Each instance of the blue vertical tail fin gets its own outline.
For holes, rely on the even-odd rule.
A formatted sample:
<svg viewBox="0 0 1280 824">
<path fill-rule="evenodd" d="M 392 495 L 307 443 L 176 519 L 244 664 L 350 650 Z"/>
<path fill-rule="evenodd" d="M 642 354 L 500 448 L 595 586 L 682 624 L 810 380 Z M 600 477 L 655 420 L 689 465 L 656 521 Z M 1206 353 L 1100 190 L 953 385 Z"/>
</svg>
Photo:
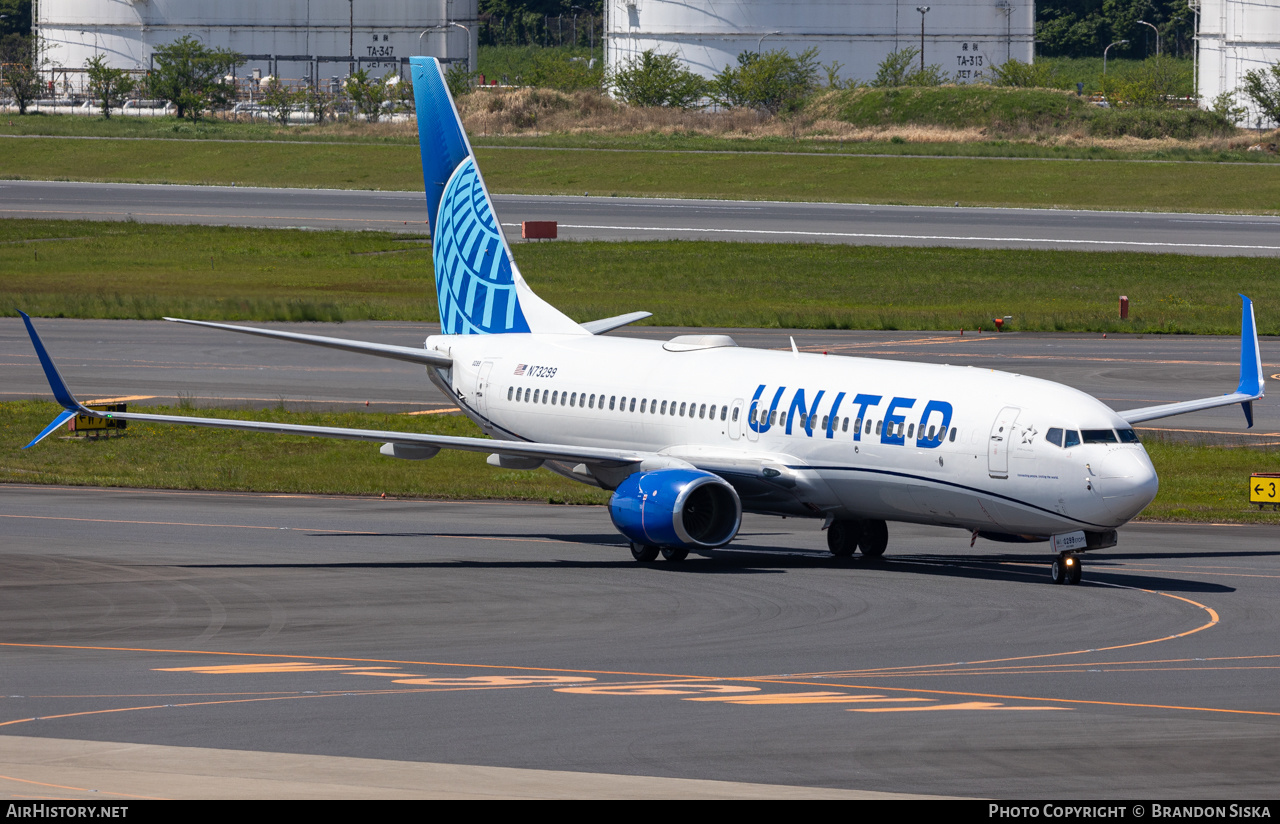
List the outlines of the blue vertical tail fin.
<svg viewBox="0 0 1280 824">
<path fill-rule="evenodd" d="M 507 243 L 438 61 L 429 57 L 412 57 L 410 61 L 416 108 L 440 319 L 444 334 L 540 333 L 557 334 L 589 334 L 585 329 L 531 292 L 521 275 Z"/>
</svg>

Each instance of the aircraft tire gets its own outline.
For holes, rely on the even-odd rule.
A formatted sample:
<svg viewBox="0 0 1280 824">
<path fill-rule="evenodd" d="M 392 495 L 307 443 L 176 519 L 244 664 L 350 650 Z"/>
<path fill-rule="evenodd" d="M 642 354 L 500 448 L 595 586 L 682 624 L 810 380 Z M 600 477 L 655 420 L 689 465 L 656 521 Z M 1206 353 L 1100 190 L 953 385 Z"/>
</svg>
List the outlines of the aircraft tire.
<svg viewBox="0 0 1280 824">
<path fill-rule="evenodd" d="M 1067 555 L 1059 555 L 1052 563 L 1050 572 L 1053 583 L 1065 585 L 1079 584 L 1082 576 L 1082 566 L 1077 558 L 1072 558 L 1069 564 Z"/>
<path fill-rule="evenodd" d="M 884 555 L 888 542 L 888 533 L 886 521 L 881 520 L 868 520 L 862 522 L 861 536 L 859 540 L 859 549 L 864 556 L 870 558 L 878 558 Z"/>
<path fill-rule="evenodd" d="M 653 545 L 639 544 L 635 542 L 631 542 L 630 547 L 632 556 L 636 561 L 645 563 L 655 561 L 659 553 L 659 548 Z"/>
<path fill-rule="evenodd" d="M 828 527 L 827 534 L 828 549 L 836 557 L 849 557 L 855 552 L 862 535 L 860 522 L 847 520 L 836 520 Z"/>
<path fill-rule="evenodd" d="M 661 554 L 666 561 L 673 562 L 679 562 L 685 560 L 690 552 L 687 548 L 675 547 L 665 547 L 661 549 Z"/>
</svg>

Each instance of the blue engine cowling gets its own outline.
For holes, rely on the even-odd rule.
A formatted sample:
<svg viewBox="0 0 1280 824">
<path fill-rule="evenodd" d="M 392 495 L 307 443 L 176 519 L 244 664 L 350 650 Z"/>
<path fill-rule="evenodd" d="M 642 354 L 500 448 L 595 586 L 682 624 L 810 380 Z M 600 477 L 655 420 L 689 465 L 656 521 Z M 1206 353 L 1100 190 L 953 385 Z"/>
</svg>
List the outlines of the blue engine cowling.
<svg viewBox="0 0 1280 824">
<path fill-rule="evenodd" d="M 631 474 L 617 487 L 610 501 L 610 514 L 615 527 L 634 543 L 663 547 L 706 548 L 724 545 L 735 536 L 741 524 L 742 508 L 737 494 L 731 485 L 715 474 L 694 469 L 672 468 Z"/>
</svg>

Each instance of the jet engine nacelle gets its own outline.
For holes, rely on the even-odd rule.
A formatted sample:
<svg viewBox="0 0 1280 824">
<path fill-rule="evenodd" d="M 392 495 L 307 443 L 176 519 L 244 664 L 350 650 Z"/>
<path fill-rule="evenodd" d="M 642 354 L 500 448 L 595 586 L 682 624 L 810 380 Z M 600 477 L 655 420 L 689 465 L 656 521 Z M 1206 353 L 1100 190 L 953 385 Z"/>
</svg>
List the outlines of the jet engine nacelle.
<svg viewBox="0 0 1280 824">
<path fill-rule="evenodd" d="M 695 469 L 672 468 L 631 474 L 617 487 L 610 501 L 610 514 L 615 527 L 633 543 L 660 547 L 707 548 L 724 545 L 735 536 L 741 524 L 742 508 L 737 493 L 731 485 L 715 474 Z"/>
</svg>

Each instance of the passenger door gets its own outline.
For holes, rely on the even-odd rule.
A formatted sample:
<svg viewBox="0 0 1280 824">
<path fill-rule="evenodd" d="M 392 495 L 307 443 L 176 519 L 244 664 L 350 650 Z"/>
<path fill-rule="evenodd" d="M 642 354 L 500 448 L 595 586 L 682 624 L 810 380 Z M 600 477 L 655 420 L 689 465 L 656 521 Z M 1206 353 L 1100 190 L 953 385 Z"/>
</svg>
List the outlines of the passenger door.
<svg viewBox="0 0 1280 824">
<path fill-rule="evenodd" d="M 988 446 L 989 472 L 991 478 L 1004 479 L 1008 477 L 1008 457 L 1011 441 L 1014 435 L 1013 430 L 1015 422 L 1020 412 L 1020 408 L 1014 407 L 1005 407 L 998 415 L 991 429 Z"/>
</svg>

